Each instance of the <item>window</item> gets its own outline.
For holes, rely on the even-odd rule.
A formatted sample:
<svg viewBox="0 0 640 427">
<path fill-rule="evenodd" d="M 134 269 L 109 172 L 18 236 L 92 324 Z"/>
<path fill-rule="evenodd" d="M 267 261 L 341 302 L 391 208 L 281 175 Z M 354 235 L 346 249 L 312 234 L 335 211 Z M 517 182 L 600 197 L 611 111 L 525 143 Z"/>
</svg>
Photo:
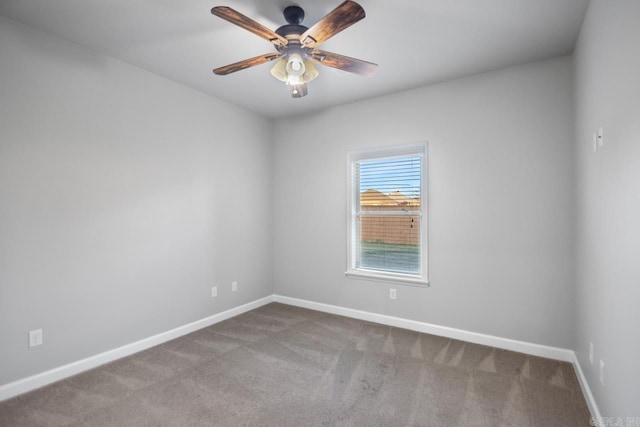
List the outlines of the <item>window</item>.
<svg viewBox="0 0 640 427">
<path fill-rule="evenodd" d="M 427 147 L 425 143 L 379 150 L 349 152 L 348 168 L 349 182 L 348 189 L 349 205 L 347 277 L 353 277 L 420 285 L 427 285 L 427 248 L 426 191 Z"/>
</svg>

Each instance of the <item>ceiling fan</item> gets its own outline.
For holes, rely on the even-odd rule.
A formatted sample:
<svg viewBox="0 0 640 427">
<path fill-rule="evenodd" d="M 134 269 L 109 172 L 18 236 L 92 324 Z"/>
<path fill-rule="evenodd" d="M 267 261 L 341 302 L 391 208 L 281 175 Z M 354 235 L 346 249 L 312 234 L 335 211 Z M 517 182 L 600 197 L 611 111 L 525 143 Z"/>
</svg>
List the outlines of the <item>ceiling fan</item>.
<svg viewBox="0 0 640 427">
<path fill-rule="evenodd" d="M 273 43 L 276 51 L 214 69 L 213 72 L 218 75 L 225 75 L 248 68 L 277 60 L 271 71 L 272 75 L 290 86 L 292 97 L 299 98 L 307 95 L 307 83 L 319 76 L 313 62 L 359 75 L 368 76 L 375 74 L 378 65 L 373 63 L 317 49 L 316 47 L 331 37 L 359 21 L 365 17 L 365 11 L 357 2 L 346 0 L 309 28 L 303 25 L 304 11 L 300 6 L 287 6 L 283 12 L 287 24 L 280 27 L 274 31 L 229 7 L 223 6 L 214 7 L 210 12 Z"/>
</svg>

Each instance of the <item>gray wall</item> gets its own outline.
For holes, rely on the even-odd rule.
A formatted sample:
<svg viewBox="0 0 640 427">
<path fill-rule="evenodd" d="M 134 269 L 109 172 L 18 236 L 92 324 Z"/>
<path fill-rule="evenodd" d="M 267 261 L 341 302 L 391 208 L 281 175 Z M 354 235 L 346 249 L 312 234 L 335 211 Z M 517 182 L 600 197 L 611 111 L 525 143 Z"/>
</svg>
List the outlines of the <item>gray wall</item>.
<svg viewBox="0 0 640 427">
<path fill-rule="evenodd" d="M 278 294 L 499 336 L 566 348 L 572 347 L 574 326 L 573 205 L 571 59 L 563 58 L 490 73 L 331 109 L 315 115 L 276 121 L 274 144 L 274 288 Z M 346 153 L 353 149 L 425 141 L 429 141 L 430 288 L 397 285 L 397 301 L 388 299 L 390 284 L 343 277 L 346 266 Z"/>
<path fill-rule="evenodd" d="M 575 349 L 583 369 L 603 415 L 619 417 L 640 416 L 640 333 L 640 169 L 640 2 L 633 0 L 592 0 L 575 50 L 575 93 L 577 181 L 578 195 L 577 238 L 577 337 Z M 591 145 L 592 135 L 600 125 L 604 126 L 604 146 L 594 153 Z M 599 383 L 599 360 L 605 361 L 605 385 Z M 595 362 L 591 365 L 588 355 L 589 342 L 594 342 Z"/>
<path fill-rule="evenodd" d="M 112 59 L 0 17 L 0 333 L 0 385 L 142 339 L 273 293 L 270 248 L 271 159 L 271 123 L 260 117 Z M 44 329 L 44 346 L 27 349 L 27 331 L 37 328 Z M 218 284 L 220 297 L 212 300 L 209 287 Z M 239 292 L 230 294 L 230 281 L 239 279 Z"/>
</svg>

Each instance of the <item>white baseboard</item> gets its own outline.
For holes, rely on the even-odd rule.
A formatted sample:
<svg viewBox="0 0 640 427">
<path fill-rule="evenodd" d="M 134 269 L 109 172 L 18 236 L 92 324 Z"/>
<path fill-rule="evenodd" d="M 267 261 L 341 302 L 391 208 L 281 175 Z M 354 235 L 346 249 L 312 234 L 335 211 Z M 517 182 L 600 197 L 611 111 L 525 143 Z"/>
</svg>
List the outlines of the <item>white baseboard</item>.
<svg viewBox="0 0 640 427">
<path fill-rule="evenodd" d="M 574 351 L 567 349 L 542 345 L 484 334 L 396 317 L 368 312 L 332 305 L 278 295 L 274 295 L 272 301 L 300 307 L 387 325 L 474 343 L 567 362 L 573 364 L 581 387 L 592 416 L 597 420 L 601 419 L 598 407 Z"/>
<path fill-rule="evenodd" d="M 573 363 L 578 379 L 580 385 L 584 396 L 587 403 L 589 407 L 591 414 L 595 421 L 594 425 L 600 425 L 602 418 L 598 407 L 585 376 L 578 359 L 574 351 L 573 357 L 574 355 Z"/>
<path fill-rule="evenodd" d="M 274 301 L 296 306 L 382 324 L 411 330 L 465 341 L 528 354 L 573 363 L 574 359 L 574 354 L 572 350 L 542 345 L 484 334 L 443 326 L 401 318 L 315 302 L 277 295 L 274 295 Z"/>
<path fill-rule="evenodd" d="M 217 323 L 267 304 L 273 301 L 273 294 L 264 298 L 254 301 L 170 330 L 87 358 L 0 386 L 0 401 L 16 396 L 77 374 L 163 343 Z"/>
</svg>

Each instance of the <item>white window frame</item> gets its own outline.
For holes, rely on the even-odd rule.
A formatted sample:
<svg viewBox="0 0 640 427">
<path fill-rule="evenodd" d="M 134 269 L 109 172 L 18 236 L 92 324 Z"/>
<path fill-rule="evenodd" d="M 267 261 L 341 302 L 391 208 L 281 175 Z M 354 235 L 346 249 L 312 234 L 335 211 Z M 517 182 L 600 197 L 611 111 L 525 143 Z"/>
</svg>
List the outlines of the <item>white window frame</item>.
<svg viewBox="0 0 640 427">
<path fill-rule="evenodd" d="M 345 277 L 419 286 L 429 286 L 428 273 L 428 178 L 428 168 L 427 141 L 419 143 L 372 149 L 349 151 L 347 158 L 347 267 Z M 373 270 L 361 268 L 356 268 L 356 248 L 354 244 L 354 235 L 357 231 L 358 209 L 360 197 L 355 169 L 355 165 L 358 161 L 408 156 L 409 155 L 418 155 L 422 157 L 421 169 L 420 238 L 421 262 L 421 271 L 418 275 L 386 271 Z"/>
</svg>

